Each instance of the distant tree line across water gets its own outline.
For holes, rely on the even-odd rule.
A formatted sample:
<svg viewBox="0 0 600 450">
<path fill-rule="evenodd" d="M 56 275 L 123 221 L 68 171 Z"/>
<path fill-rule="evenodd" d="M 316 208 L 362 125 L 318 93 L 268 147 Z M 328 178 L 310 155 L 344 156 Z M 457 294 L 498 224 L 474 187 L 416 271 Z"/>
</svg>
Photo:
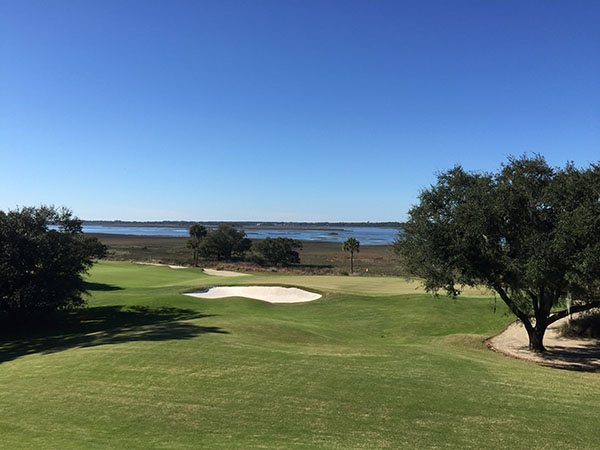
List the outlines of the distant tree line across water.
<svg viewBox="0 0 600 450">
<path fill-rule="evenodd" d="M 390 228 L 403 228 L 403 222 L 278 222 L 266 221 L 262 222 L 258 221 L 132 221 L 110 220 L 84 220 L 82 225 L 122 226 L 166 227 L 177 227 L 188 228 L 196 224 L 200 224 L 211 228 L 215 228 L 222 224 L 243 228 L 296 228 L 300 229 L 313 228 L 320 228 L 361 227 Z"/>
</svg>

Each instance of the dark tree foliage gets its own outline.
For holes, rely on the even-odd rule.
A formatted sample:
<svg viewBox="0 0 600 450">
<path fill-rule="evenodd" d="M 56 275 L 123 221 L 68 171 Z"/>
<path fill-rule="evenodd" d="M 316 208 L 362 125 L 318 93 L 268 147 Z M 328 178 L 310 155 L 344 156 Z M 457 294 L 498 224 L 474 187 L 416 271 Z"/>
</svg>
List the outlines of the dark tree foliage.
<svg viewBox="0 0 600 450">
<path fill-rule="evenodd" d="M 195 224 L 190 227 L 189 232 L 190 238 L 185 245 L 193 251 L 193 258 L 194 266 L 197 267 L 198 263 L 200 244 L 207 234 L 207 230 L 204 226 L 199 224 Z"/>
<path fill-rule="evenodd" d="M 211 260 L 224 261 L 237 259 L 241 259 L 251 247 L 251 241 L 246 237 L 246 233 L 231 226 L 226 224 L 221 224 L 217 229 L 209 231 L 206 236 L 202 240 L 199 247 L 199 253 L 203 258 Z"/>
<path fill-rule="evenodd" d="M 298 240 L 283 237 L 273 238 L 268 237 L 263 240 L 253 244 L 253 249 L 258 255 L 259 261 L 266 265 L 279 266 L 286 266 L 300 263 L 300 259 L 298 251 L 302 249 L 302 242 Z"/>
<path fill-rule="evenodd" d="M 419 203 L 410 210 L 409 219 L 394 246 L 409 272 L 424 279 L 425 288 L 432 293 L 442 289 L 452 296 L 460 294 L 460 286 L 485 286 L 497 293 L 524 325 L 528 333 L 530 350 L 544 352 L 543 337 L 548 325 L 567 315 L 566 302 L 571 301 L 571 312 L 585 311 L 600 306 L 600 165 L 594 164 L 585 169 L 577 169 L 571 162 L 563 168 L 550 168 L 544 158 L 538 155 L 533 157 L 510 158 L 498 173 L 466 172 L 459 166 L 438 175 L 437 183 L 420 194 Z"/>
<path fill-rule="evenodd" d="M 350 272 L 353 273 L 353 264 L 354 252 L 359 253 L 360 251 L 360 243 L 357 239 L 350 237 L 351 238 L 347 238 L 342 247 L 344 252 L 350 252 L 351 258 L 351 267 Z"/>
<path fill-rule="evenodd" d="M 28 207 L 6 212 L 0 211 L 0 313 L 20 320 L 49 311 L 81 306 L 85 303 L 82 295 L 85 291 L 85 283 L 82 276 L 93 265 L 94 259 L 105 256 L 106 248 L 96 239 L 83 235 L 80 221 L 66 208 L 58 209 L 51 207 Z M 50 225 L 55 225 L 56 229 L 49 229 Z"/>
</svg>

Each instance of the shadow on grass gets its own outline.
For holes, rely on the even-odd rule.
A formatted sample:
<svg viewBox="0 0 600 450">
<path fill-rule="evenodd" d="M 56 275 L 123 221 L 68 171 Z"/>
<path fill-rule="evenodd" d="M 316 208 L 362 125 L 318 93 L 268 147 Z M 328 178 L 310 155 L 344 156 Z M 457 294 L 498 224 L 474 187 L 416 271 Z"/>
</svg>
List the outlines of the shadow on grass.
<svg viewBox="0 0 600 450">
<path fill-rule="evenodd" d="M 110 291 L 123 290 L 123 288 L 116 286 L 102 283 L 86 282 L 85 283 L 85 290 L 88 291 Z"/>
<path fill-rule="evenodd" d="M 9 323 L 0 324 L 0 363 L 12 360 L 26 355 L 38 353 L 47 354 L 69 349 L 138 341 L 158 341 L 190 339 L 202 334 L 211 333 L 229 334 L 218 327 L 206 327 L 197 325 L 189 321 L 212 316 L 202 314 L 192 310 L 165 307 L 161 308 L 107 306 L 81 309 L 57 313 L 43 322 L 39 322 L 31 329 L 27 331 L 12 329 Z"/>
</svg>

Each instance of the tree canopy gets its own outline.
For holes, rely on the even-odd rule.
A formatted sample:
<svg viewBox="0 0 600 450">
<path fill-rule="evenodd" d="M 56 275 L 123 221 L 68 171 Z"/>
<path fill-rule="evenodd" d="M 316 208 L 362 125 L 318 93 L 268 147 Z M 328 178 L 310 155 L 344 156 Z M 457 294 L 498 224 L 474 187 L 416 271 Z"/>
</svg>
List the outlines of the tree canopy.
<svg viewBox="0 0 600 450">
<path fill-rule="evenodd" d="M 74 217 L 68 209 L 57 209 L 53 207 L 29 207 L 6 212 L 0 210 L 0 313 L 21 319 L 40 313 L 84 305 L 82 294 L 86 291 L 83 275 L 93 264 L 95 259 L 105 256 L 106 249 L 97 239 L 83 235 L 80 220 Z"/>
<path fill-rule="evenodd" d="M 246 252 L 250 249 L 252 244 L 250 240 L 246 237 L 246 233 L 242 230 L 237 230 L 232 226 L 225 224 L 221 224 L 217 229 L 209 231 L 202 240 L 199 247 L 199 254 L 204 258 L 219 261 L 237 259 L 243 258 Z"/>
<path fill-rule="evenodd" d="M 468 172 L 459 166 L 438 175 L 436 184 L 420 193 L 418 204 L 409 211 L 409 219 L 394 245 L 394 250 L 402 259 L 408 272 L 424 279 L 425 288 L 432 293 L 442 289 L 452 296 L 460 294 L 460 286 L 485 286 L 497 293 L 524 325 L 529 335 L 529 348 L 539 352 L 544 351 L 543 338 L 547 326 L 569 313 L 564 306 L 569 298 L 572 313 L 600 306 L 600 165 L 594 164 L 582 170 L 569 163 L 563 168 L 551 168 L 542 156 L 531 157 L 510 158 L 497 173 Z"/>
<path fill-rule="evenodd" d="M 253 244 L 253 249 L 258 255 L 261 262 L 268 265 L 279 266 L 285 266 L 293 264 L 298 264 L 300 261 L 298 250 L 302 249 L 302 241 L 282 237 L 272 238 L 268 237 L 263 240 Z"/>
</svg>

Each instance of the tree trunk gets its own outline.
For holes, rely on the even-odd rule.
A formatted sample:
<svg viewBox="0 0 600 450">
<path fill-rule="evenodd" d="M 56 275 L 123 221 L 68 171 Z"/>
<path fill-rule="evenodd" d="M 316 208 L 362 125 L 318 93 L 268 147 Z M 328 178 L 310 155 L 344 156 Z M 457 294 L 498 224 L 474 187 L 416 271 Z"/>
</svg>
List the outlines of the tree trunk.
<svg viewBox="0 0 600 450">
<path fill-rule="evenodd" d="M 546 330 L 549 324 L 556 320 L 549 320 L 547 316 L 544 316 L 544 312 L 539 310 L 539 308 L 536 309 L 535 327 L 532 323 L 527 314 L 521 311 L 507 294 L 500 284 L 495 284 L 494 289 L 513 313 L 519 318 L 525 327 L 529 338 L 529 350 L 538 353 L 542 353 L 546 350 L 543 344 L 543 338 Z"/>
<path fill-rule="evenodd" d="M 353 252 L 351 252 L 351 273 L 353 273 Z"/>
<path fill-rule="evenodd" d="M 536 323 L 536 326 L 528 330 L 529 342 L 529 350 L 538 353 L 542 353 L 546 351 L 546 350 L 543 344 L 543 340 L 547 325 L 541 326 Z"/>
</svg>

